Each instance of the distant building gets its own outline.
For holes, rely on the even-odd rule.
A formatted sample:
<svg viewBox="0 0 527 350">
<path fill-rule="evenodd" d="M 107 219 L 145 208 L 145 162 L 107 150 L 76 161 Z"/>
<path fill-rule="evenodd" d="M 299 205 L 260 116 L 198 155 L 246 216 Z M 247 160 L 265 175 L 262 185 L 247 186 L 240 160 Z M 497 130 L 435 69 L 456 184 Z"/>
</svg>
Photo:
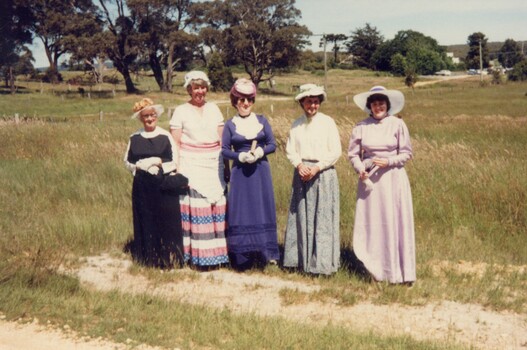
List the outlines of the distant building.
<svg viewBox="0 0 527 350">
<path fill-rule="evenodd" d="M 456 57 L 455 57 L 453 52 L 448 52 L 446 53 L 447 57 L 450 57 L 454 65 L 455 64 L 459 64 L 460 62 L 460 58 Z"/>
</svg>

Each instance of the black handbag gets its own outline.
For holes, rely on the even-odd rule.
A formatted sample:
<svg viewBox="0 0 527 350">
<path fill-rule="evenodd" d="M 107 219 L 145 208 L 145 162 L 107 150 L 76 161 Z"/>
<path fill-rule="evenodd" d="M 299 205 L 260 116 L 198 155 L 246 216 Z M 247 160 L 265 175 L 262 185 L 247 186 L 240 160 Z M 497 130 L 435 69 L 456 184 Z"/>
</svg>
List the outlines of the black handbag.
<svg viewBox="0 0 527 350">
<path fill-rule="evenodd" d="M 160 186 L 161 191 L 170 192 L 174 194 L 186 194 L 188 190 L 188 182 L 189 184 L 188 178 L 183 175 L 179 173 L 174 174 L 163 175 L 163 180 Z"/>
</svg>

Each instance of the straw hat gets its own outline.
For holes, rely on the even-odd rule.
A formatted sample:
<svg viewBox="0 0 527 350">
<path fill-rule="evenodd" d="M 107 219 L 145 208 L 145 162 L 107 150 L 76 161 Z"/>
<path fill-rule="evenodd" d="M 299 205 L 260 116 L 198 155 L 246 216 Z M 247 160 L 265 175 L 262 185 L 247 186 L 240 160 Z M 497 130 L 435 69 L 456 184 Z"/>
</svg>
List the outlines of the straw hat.
<svg viewBox="0 0 527 350">
<path fill-rule="evenodd" d="M 387 112 L 391 115 L 394 115 L 398 113 L 403 109 L 405 101 L 403 93 L 397 90 L 388 90 L 382 86 L 373 86 L 370 90 L 366 92 L 360 93 L 354 96 L 353 99 L 357 106 L 370 115 L 371 111 L 366 105 L 368 97 L 375 94 L 381 94 L 387 96 L 390 102 L 390 108 Z"/>
<path fill-rule="evenodd" d="M 185 80 L 184 84 L 184 88 L 187 88 L 192 81 L 199 80 L 206 82 L 207 86 L 210 86 L 210 81 L 207 75 L 207 74 L 202 71 L 190 71 L 185 75 L 184 80 Z"/>
<path fill-rule="evenodd" d="M 162 115 L 164 111 L 164 107 L 163 106 L 158 104 L 154 104 L 152 100 L 148 98 L 144 98 L 140 101 L 135 103 L 133 109 L 134 112 L 131 118 L 132 119 L 140 119 L 140 114 L 143 110 L 147 108 L 151 108 L 155 110 L 156 113 L 158 118 Z"/>
<path fill-rule="evenodd" d="M 327 97 L 324 87 L 313 84 L 304 84 L 304 85 L 299 86 L 300 92 L 295 98 L 296 101 L 299 101 L 304 98 L 310 96 L 322 96 L 322 98 L 321 102 L 323 102 Z"/>
</svg>

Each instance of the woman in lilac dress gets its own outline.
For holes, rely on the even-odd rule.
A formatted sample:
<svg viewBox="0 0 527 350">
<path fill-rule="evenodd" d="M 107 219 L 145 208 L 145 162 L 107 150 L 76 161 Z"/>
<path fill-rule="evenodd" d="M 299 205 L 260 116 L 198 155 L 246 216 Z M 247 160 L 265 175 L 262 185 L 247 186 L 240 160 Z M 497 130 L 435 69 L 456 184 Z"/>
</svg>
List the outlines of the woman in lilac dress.
<svg viewBox="0 0 527 350">
<path fill-rule="evenodd" d="M 271 173 L 267 155 L 274 152 L 276 148 L 276 142 L 270 125 L 263 115 L 256 115 L 252 110 L 256 95 L 256 87 L 252 81 L 243 78 L 237 80 L 231 89 L 230 96 L 232 106 L 237 109 L 237 114 L 225 123 L 222 140 L 222 154 L 224 158 L 233 161 L 228 197 L 227 222 L 227 245 L 231 264 L 235 269 L 244 270 L 252 267 L 269 263 L 276 263 L 279 257 L 277 238 L 276 213 Z"/>
<path fill-rule="evenodd" d="M 353 128 L 348 151 L 349 160 L 360 179 L 358 184 L 353 243 L 353 249 L 357 257 L 376 281 L 411 284 L 416 280 L 415 261 L 415 237 L 412 198 L 409 180 L 404 167 L 405 163 L 412 158 L 412 150 L 408 128 L 402 119 L 395 116 L 404 107 L 404 95 L 398 90 L 387 90 L 381 86 L 375 86 L 369 91 L 354 96 L 355 103 L 370 116 L 359 123 Z"/>
</svg>

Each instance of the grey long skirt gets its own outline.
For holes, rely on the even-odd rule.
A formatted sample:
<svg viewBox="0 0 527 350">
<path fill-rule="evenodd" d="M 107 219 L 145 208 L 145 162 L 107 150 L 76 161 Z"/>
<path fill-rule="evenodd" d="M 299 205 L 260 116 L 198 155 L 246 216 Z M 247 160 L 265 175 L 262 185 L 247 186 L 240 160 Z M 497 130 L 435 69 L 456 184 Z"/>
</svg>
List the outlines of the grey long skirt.
<svg viewBox="0 0 527 350">
<path fill-rule="evenodd" d="M 292 187 L 292 192 L 284 245 L 284 267 L 297 267 L 308 273 L 323 274 L 331 274 L 338 270 L 340 263 L 339 206 L 339 184 L 335 168 L 330 168 L 321 172 L 309 182 L 305 183 L 301 180 L 297 170 L 295 170 Z M 311 165 L 307 162 L 303 163 Z"/>
</svg>

